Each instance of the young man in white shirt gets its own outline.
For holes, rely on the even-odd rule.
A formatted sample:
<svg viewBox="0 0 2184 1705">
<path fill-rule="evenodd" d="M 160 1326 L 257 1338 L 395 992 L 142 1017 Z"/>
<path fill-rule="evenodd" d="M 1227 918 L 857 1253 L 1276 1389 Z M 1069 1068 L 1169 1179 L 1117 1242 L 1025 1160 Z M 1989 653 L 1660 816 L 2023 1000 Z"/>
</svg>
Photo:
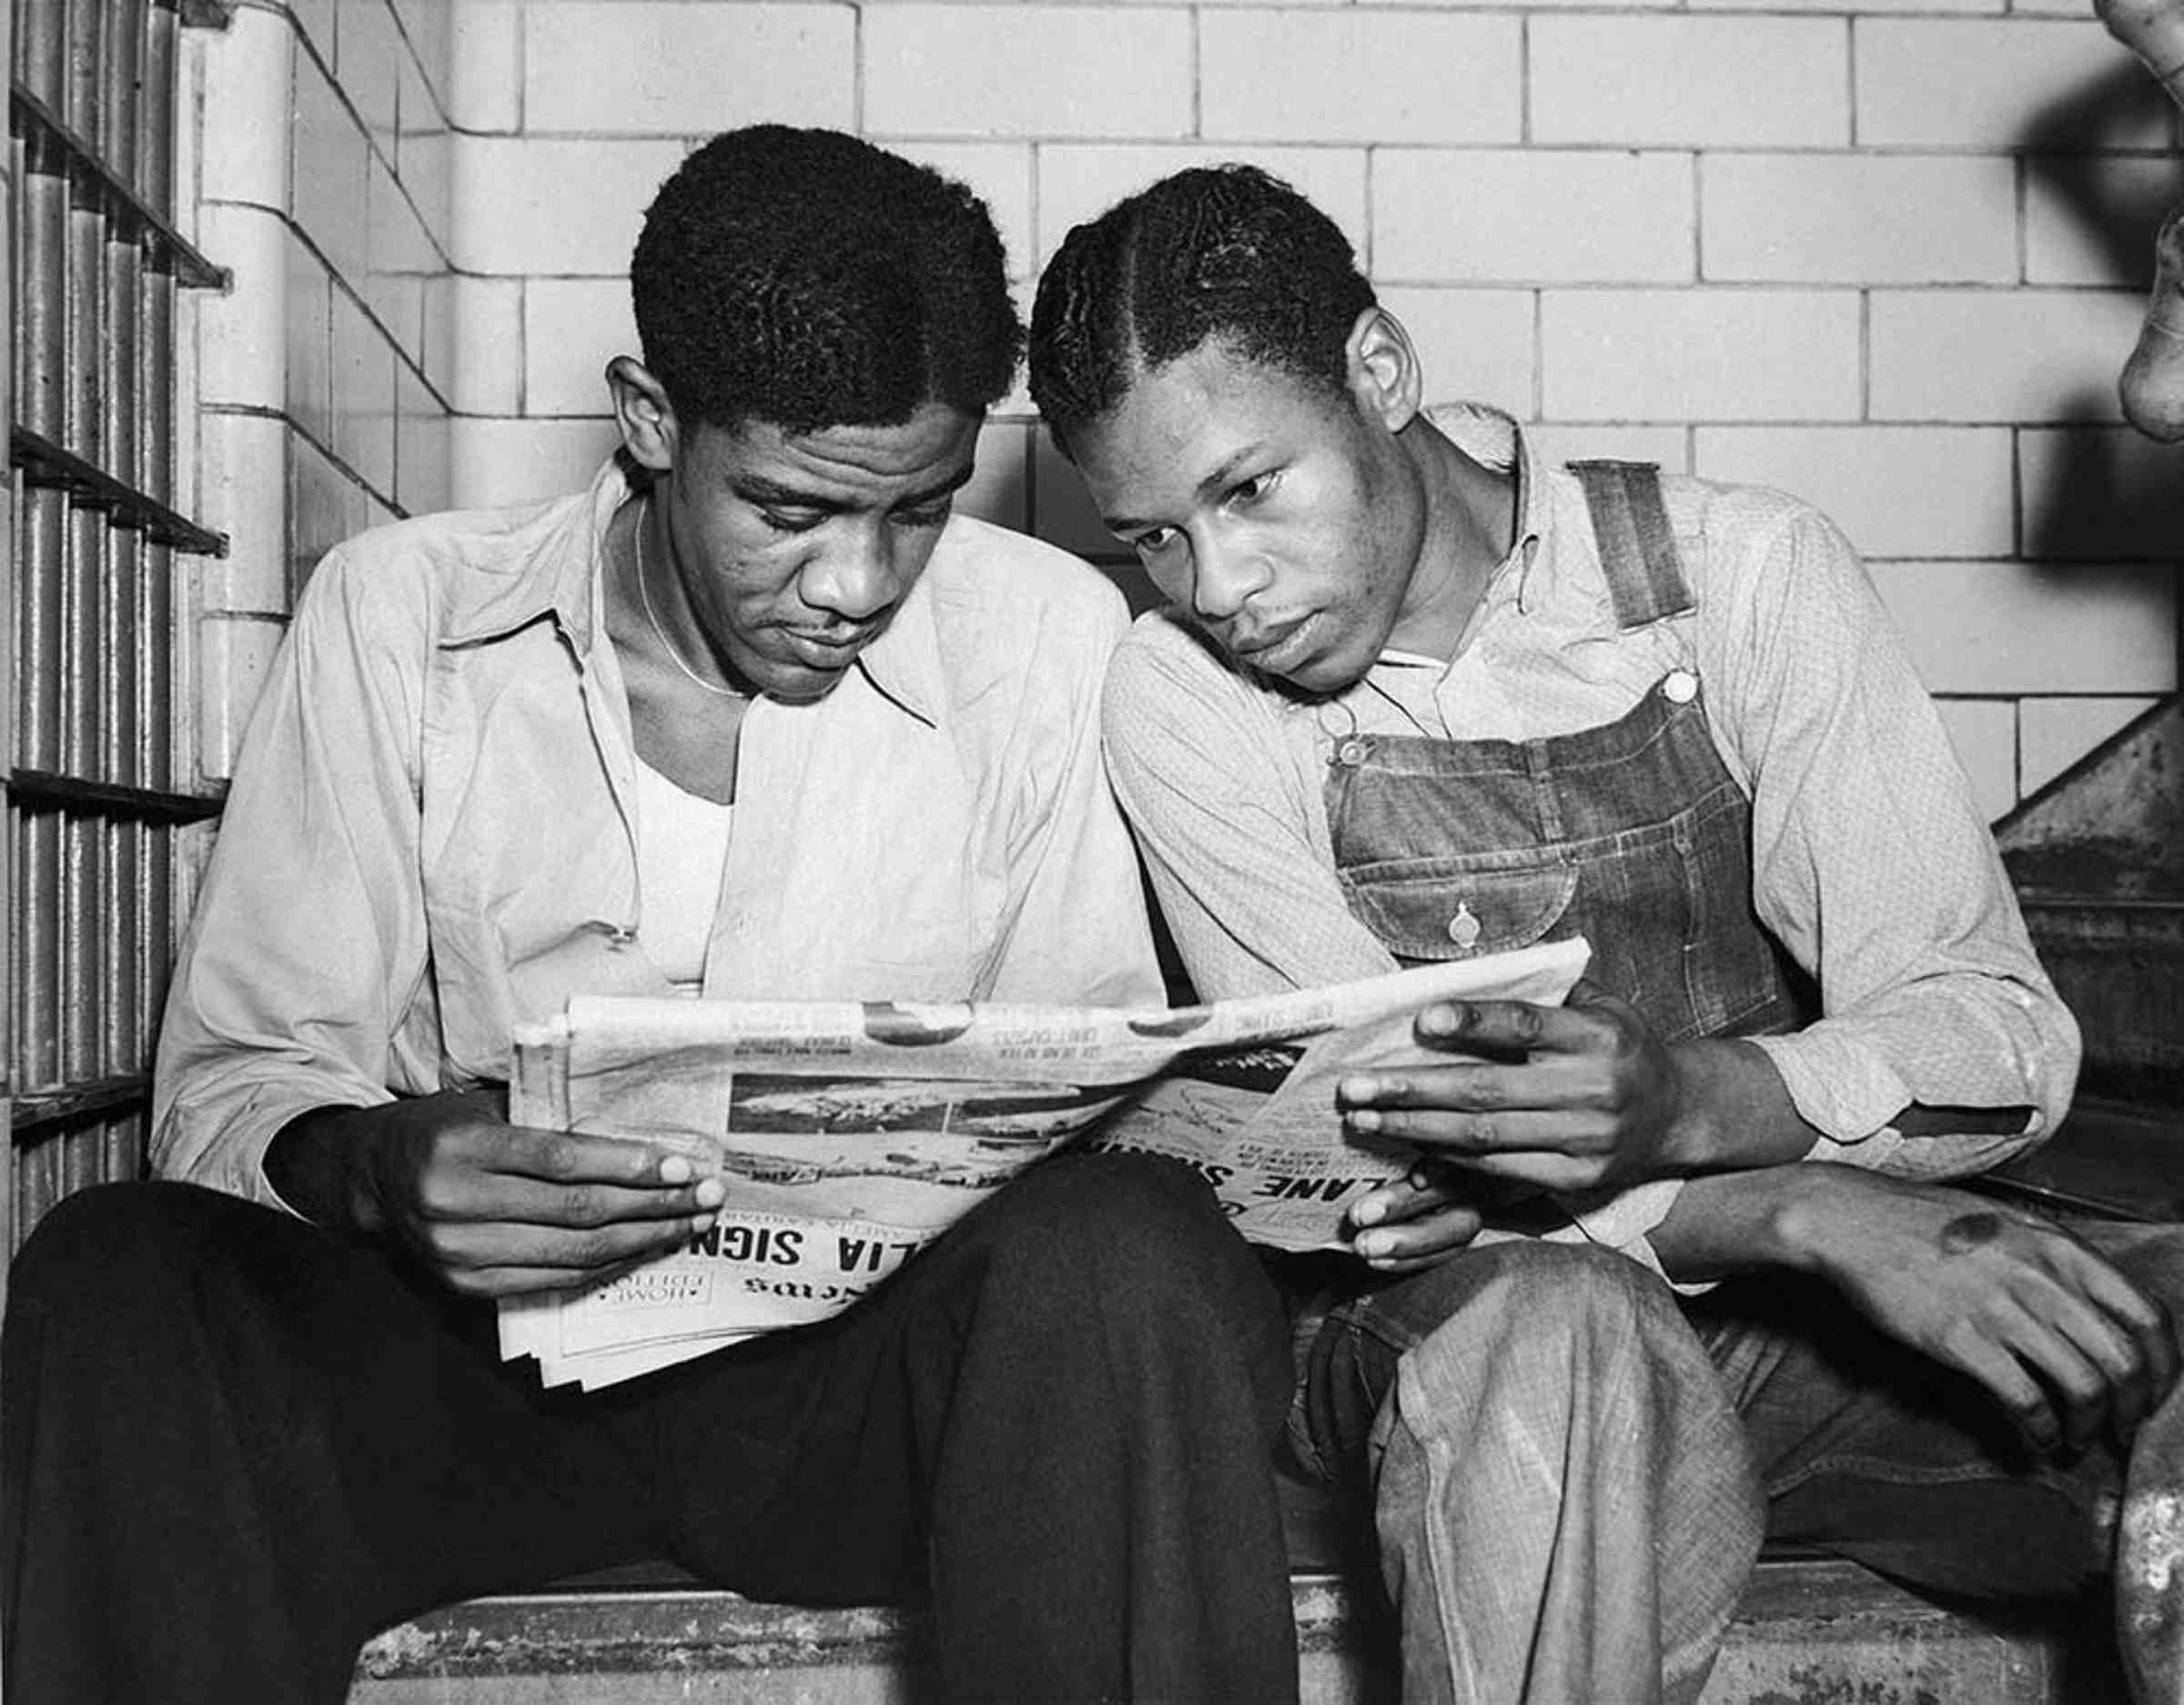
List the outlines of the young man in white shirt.
<svg viewBox="0 0 2184 1705">
<path fill-rule="evenodd" d="M 1257 1266 L 1184 1168 L 1136 1156 L 1067 1156 L 1033 1167 L 854 1308 L 592 1395 L 551 1390 L 495 1356 L 492 1298 L 583 1285 L 703 1232 L 732 1187 L 649 1145 L 514 1127 L 500 1111 L 512 1027 L 595 993 L 1153 1003 L 1161 995 L 1133 861 L 1097 753 L 1099 677 L 1125 617 L 1114 589 L 1073 558 L 949 511 L 970 475 L 982 415 L 1010 386 L 1022 337 L 989 215 L 961 186 L 846 136 L 767 126 L 726 134 L 688 156 L 649 209 L 631 274 L 643 351 L 608 369 L 622 451 L 582 495 L 528 509 L 399 522 L 339 547 L 313 575 L 249 735 L 167 1009 L 157 1083 L 155 1161 L 167 1180 L 71 1197 L 38 1228 L 15 1271 L 5 1339 L 5 1683 L 11 1705 L 341 1700 L 360 1639 L 420 1606 L 649 1556 L 763 1599 L 924 1603 L 943 1685 L 959 1700 L 1293 1699 L 1295 1658 L 1271 1463 L 1288 1381 L 1279 1308 Z"/>
</svg>

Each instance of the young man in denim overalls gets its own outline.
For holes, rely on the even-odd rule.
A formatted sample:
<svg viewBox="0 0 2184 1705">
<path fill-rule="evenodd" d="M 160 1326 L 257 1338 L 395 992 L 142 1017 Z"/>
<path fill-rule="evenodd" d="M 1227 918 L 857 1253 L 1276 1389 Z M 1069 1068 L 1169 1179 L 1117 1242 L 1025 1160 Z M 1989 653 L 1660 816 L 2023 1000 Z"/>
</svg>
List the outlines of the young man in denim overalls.
<svg viewBox="0 0 2184 1705">
<path fill-rule="evenodd" d="M 1309 1472 L 1371 1485 L 1383 1571 L 1402 1619 L 1406 1698 L 1491 1704 L 1695 1699 L 1764 1535 L 1821 1545 L 1936 1588 L 1991 1595 L 2076 1591 L 2108 1569 L 2130 1438 L 2150 1474 L 2178 1358 L 2163 1299 L 2184 1274 L 2184 1246 L 2158 1227 L 2058 1226 L 1936 1181 L 1975 1175 L 2048 1135 L 2068 1105 L 2078 1032 L 2034 957 L 1989 836 L 1936 716 L 1847 542 L 1797 500 L 1614 463 L 1546 464 L 1505 415 L 1467 405 L 1424 413 L 1419 358 L 1324 215 L 1262 172 L 1227 167 L 1178 173 L 1070 234 L 1040 283 L 1032 334 L 1033 395 L 1102 512 L 1177 607 L 1140 620 L 1110 669 L 1104 721 L 1110 767 L 1189 972 L 1208 997 L 1311 984 L 1582 933 L 1592 970 L 1564 1009 L 1491 1002 L 1425 1010 L 1417 1028 L 1451 1063 L 1345 1082 L 1340 1113 L 1353 1131 L 1416 1145 L 1419 1165 L 1354 1212 L 1358 1261 L 1297 1277 L 1299 1363 L 1291 1442 Z"/>
</svg>

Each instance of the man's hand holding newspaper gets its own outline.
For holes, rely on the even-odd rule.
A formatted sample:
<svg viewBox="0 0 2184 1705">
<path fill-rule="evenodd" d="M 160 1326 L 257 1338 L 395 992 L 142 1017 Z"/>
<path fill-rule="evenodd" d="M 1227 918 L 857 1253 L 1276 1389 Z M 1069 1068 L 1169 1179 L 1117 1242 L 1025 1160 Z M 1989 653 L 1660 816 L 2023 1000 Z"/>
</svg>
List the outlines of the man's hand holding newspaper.
<svg viewBox="0 0 2184 1705">
<path fill-rule="evenodd" d="M 1346 1246 L 1350 1206 L 1409 1166 L 1411 1149 L 1345 1134 L 1336 1088 L 1344 1076 L 1432 1060 L 1412 1034 L 1413 1014 L 1437 1002 L 1492 999 L 1560 1004 L 1584 969 L 1589 951 L 1582 939 L 1390 974 L 1350 984 L 1173 1010 L 578 998 L 560 1019 L 518 1032 L 511 1115 L 518 1124 L 676 1146 L 728 1190 L 716 1225 L 679 1249 L 586 1290 L 502 1302 L 502 1355 L 537 1357 L 548 1383 L 609 1384 L 767 1330 L 826 1318 L 869 1292 L 975 1204 L 1029 1165 L 1091 1131 L 1101 1145 L 1173 1155 L 1200 1172 L 1245 1237 L 1289 1250 Z"/>
</svg>

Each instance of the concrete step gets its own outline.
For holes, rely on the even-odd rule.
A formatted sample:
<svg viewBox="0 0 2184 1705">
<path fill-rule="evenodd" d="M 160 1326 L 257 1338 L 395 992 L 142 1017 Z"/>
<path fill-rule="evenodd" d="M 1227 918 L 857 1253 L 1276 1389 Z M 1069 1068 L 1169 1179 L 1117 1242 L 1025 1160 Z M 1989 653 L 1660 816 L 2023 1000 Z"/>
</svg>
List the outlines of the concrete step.
<svg viewBox="0 0 2184 1705">
<path fill-rule="evenodd" d="M 363 1651 L 349 1705 L 682 1705 L 700 1700 L 745 1705 L 935 1705 L 940 1697 L 920 1656 L 915 1618 L 878 1608 L 816 1610 L 753 1603 L 729 1593 L 682 1588 L 601 1587 L 480 1599 L 425 1616 L 380 1634 Z M 1845 1562 L 1806 1559 L 1764 1559 L 1704 1697 L 1704 1705 L 2127 1705 L 2102 1627 L 2063 1611 L 1998 1618 L 1940 1607 Z M 1293 1585 L 1305 1705 L 1394 1705 L 1388 1621 L 1370 1590 L 1330 1572 L 1299 1573 Z"/>
</svg>

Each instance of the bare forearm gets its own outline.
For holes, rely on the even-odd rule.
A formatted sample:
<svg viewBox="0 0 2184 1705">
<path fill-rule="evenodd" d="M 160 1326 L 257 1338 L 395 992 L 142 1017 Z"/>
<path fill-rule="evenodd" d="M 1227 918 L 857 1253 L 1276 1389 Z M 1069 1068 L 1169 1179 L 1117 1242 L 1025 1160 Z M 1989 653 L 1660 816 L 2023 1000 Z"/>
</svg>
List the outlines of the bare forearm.
<svg viewBox="0 0 2184 1705">
<path fill-rule="evenodd" d="M 1673 1279 L 1696 1284 L 1766 1267 L 1806 1269 L 1811 1264 L 1810 1254 L 1797 1236 L 1801 1207 L 1815 1190 L 1825 1187 L 1824 1163 L 1775 1165 L 1694 1178 L 1684 1185 L 1667 1216 L 1648 1238 L 1663 1272 Z"/>
<path fill-rule="evenodd" d="M 1824 1133 L 1801 1118 L 1768 1054 L 1747 1043 L 1715 1040 L 1677 1044 L 1670 1050 L 1681 1079 L 1683 1109 L 1672 1130 L 1668 1148 L 1674 1168 L 1693 1175 L 1666 1219 L 1650 1236 L 1656 1255 L 1672 1277 L 1694 1282 L 1764 1266 L 1811 1267 L 1818 1257 L 1810 1244 L 1807 1209 L 1836 1179 L 1836 1168 L 1825 1163 L 1800 1164 Z M 2022 1130 L 2029 1108 L 1973 1109 L 1932 1108 L 1915 1105 L 1900 1111 L 1895 1123 L 1909 1135 Z"/>
</svg>

